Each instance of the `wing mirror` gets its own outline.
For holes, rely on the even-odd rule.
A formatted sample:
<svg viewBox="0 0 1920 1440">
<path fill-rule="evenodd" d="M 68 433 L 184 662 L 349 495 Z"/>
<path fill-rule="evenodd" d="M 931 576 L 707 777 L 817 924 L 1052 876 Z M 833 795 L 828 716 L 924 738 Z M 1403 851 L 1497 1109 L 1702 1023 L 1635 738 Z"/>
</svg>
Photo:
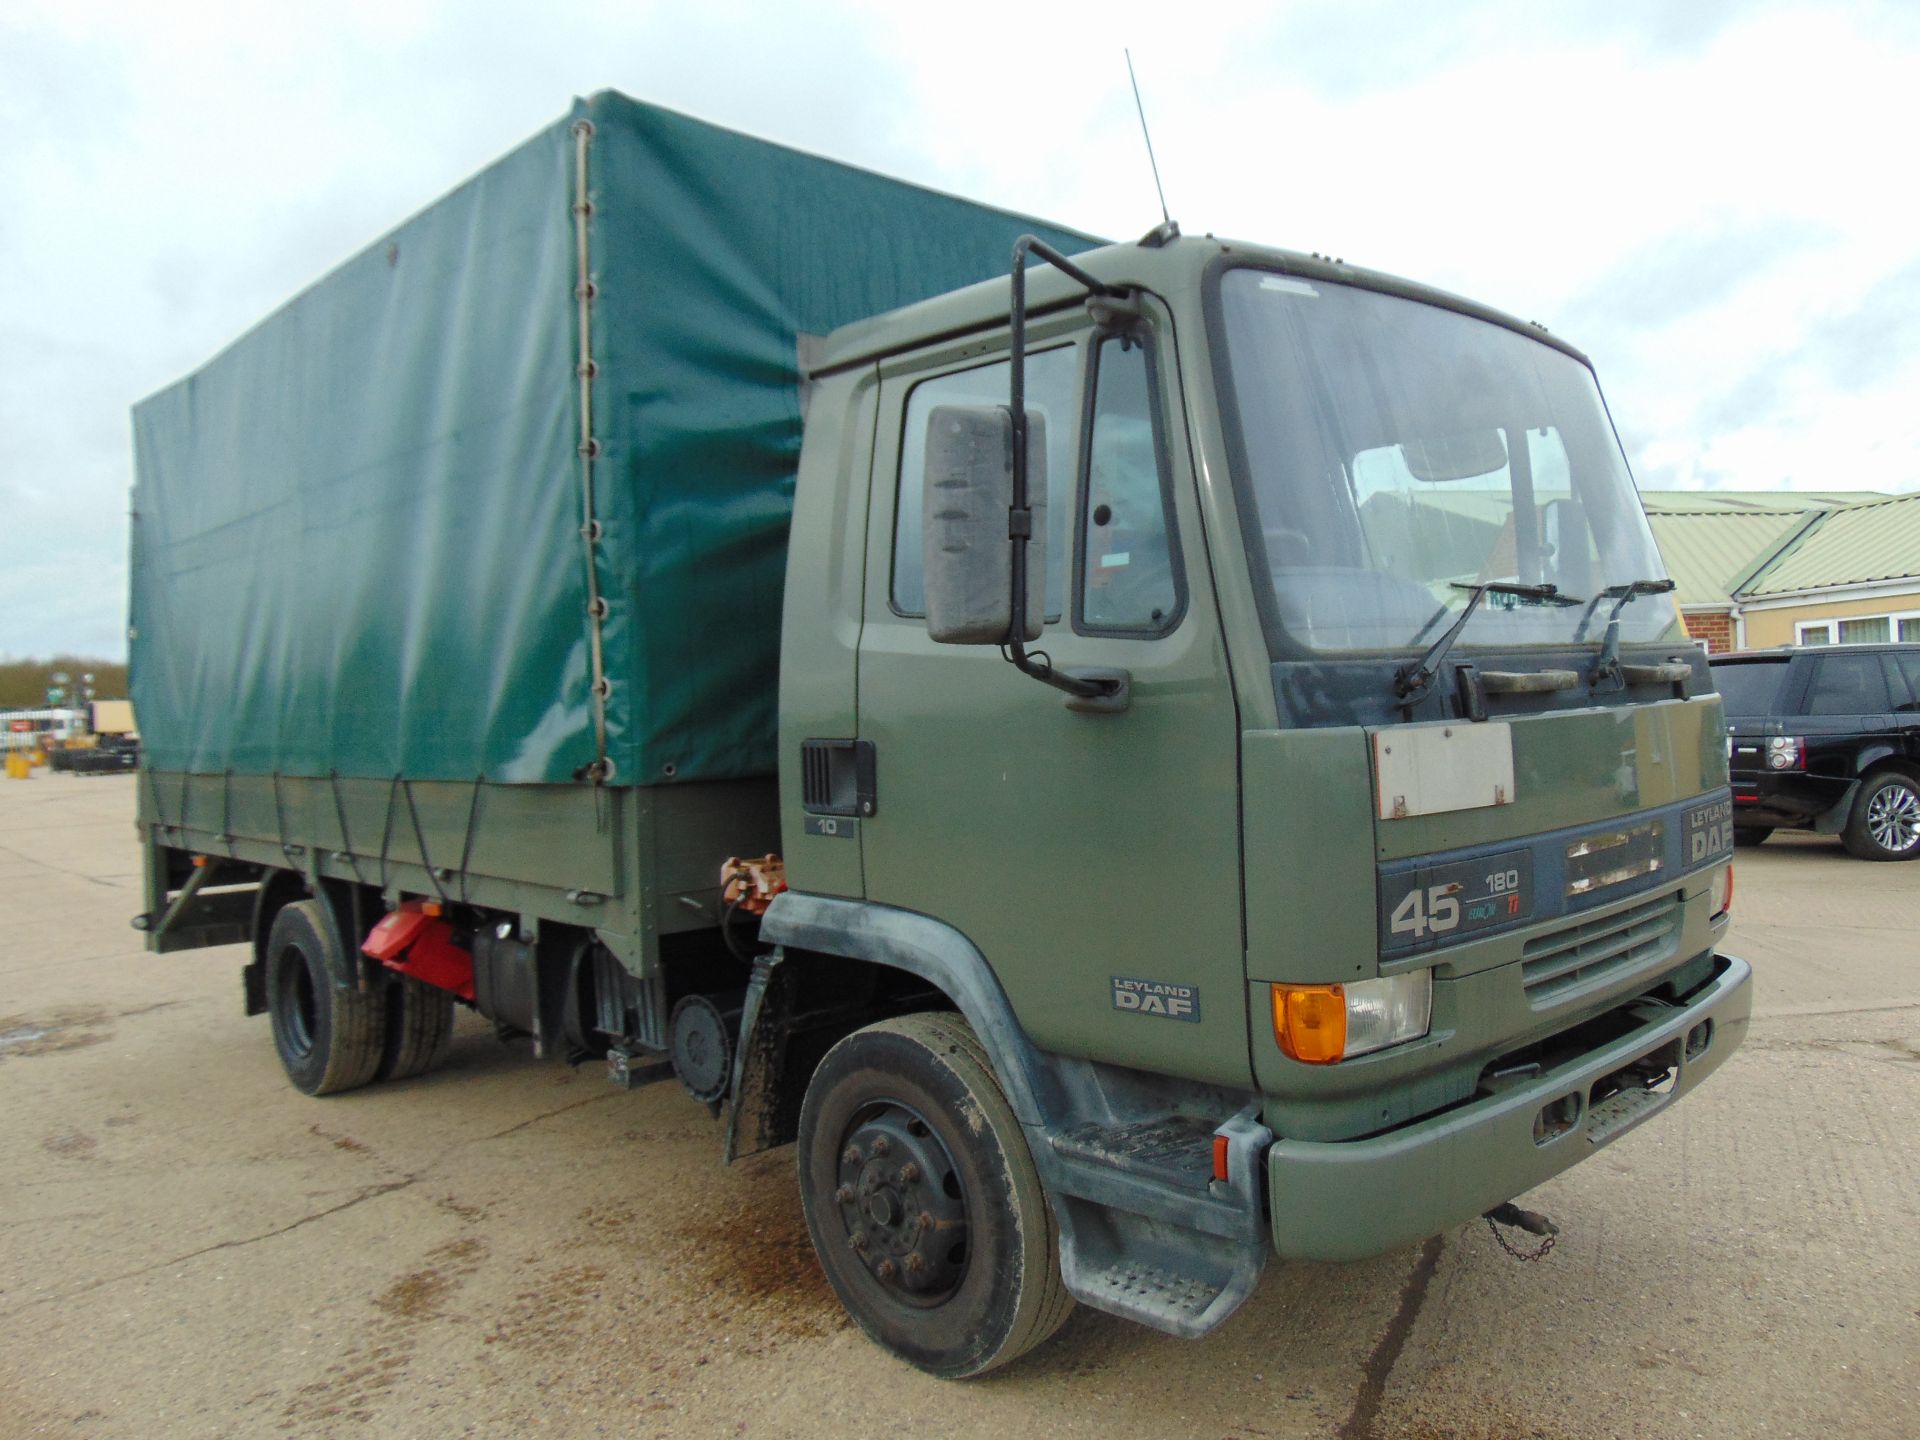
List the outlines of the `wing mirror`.
<svg viewBox="0 0 1920 1440">
<path fill-rule="evenodd" d="M 1038 640 L 1043 627 L 1046 590 L 1046 456 L 1044 416 L 1028 416 L 1029 535 L 1013 537 L 1014 423 L 1006 406 L 937 406 L 929 417 L 923 487 L 923 566 L 928 632 L 933 641 L 951 644 L 1005 644 L 1013 623 L 1014 546 L 1019 543 L 1027 554 L 1026 614 L 1022 640 Z"/>
<path fill-rule="evenodd" d="M 1101 299 L 1114 301 L 1113 315 L 1137 306 L 1137 296 L 1099 281 L 1036 236 L 1024 235 L 1015 243 L 1011 277 L 1009 399 L 1007 407 L 941 406 L 930 414 L 923 491 L 923 569 L 929 635 L 938 643 L 1002 645 L 1004 658 L 1024 674 L 1068 695 L 1068 708 L 1094 713 L 1122 713 L 1130 703 L 1130 677 L 1119 669 L 1056 669 L 1044 652 L 1027 653 L 1026 643 L 1040 637 L 1045 617 L 1046 515 L 1045 418 L 1029 413 L 1025 403 L 1026 311 L 1025 269 L 1030 251 Z"/>
</svg>

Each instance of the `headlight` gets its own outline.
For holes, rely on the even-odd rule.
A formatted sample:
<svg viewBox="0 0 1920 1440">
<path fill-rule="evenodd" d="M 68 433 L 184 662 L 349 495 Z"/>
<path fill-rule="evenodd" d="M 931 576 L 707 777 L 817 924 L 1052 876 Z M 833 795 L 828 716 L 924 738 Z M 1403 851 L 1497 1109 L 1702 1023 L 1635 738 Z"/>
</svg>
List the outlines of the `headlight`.
<svg viewBox="0 0 1920 1440">
<path fill-rule="evenodd" d="M 1303 1063 L 1329 1064 L 1419 1038 L 1429 1033 L 1433 975 L 1428 967 L 1393 976 L 1364 981 L 1329 985 L 1271 985 L 1275 1037 L 1285 1055 Z"/>
<path fill-rule="evenodd" d="M 1730 909 L 1734 891 L 1733 865 L 1729 864 L 1717 870 L 1712 881 L 1712 917 L 1717 918 L 1727 913 Z"/>
</svg>

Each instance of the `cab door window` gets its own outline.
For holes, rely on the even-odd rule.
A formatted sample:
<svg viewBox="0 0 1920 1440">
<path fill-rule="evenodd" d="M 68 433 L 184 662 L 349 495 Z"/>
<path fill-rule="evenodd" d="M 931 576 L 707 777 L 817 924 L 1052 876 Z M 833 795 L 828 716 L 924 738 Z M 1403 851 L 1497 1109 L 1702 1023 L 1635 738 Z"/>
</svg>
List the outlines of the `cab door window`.
<svg viewBox="0 0 1920 1440">
<path fill-rule="evenodd" d="M 1079 580 L 1075 627 L 1083 633 L 1151 636 L 1166 633 L 1176 625 L 1183 609 L 1183 580 L 1177 562 L 1167 471 L 1156 417 L 1151 354 L 1142 337 L 1110 336 L 1097 347 L 1077 548 Z"/>
<path fill-rule="evenodd" d="M 924 478 L 928 420 L 933 408 L 943 405 L 1006 405 L 1009 397 L 1009 361 L 1001 361 L 927 379 L 911 389 L 906 406 L 894 535 L 891 597 L 894 610 L 905 618 L 925 616 L 922 539 Z M 1025 380 L 1027 413 L 1045 424 L 1047 468 L 1047 620 L 1060 619 L 1067 590 L 1066 538 L 1071 530 L 1071 510 L 1076 404 L 1076 349 L 1070 345 L 1027 355 Z"/>
</svg>

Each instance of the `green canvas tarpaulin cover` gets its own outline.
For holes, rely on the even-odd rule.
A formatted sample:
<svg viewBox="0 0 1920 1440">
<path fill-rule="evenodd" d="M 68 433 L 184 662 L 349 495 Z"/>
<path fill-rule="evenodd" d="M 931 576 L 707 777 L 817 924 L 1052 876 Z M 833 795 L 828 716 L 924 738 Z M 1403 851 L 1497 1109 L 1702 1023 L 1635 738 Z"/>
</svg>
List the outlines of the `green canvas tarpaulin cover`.
<svg viewBox="0 0 1920 1440">
<path fill-rule="evenodd" d="M 583 501 L 576 195 L 577 121 L 586 120 L 592 467 L 607 758 L 619 785 L 736 777 L 772 771 L 785 538 L 801 438 L 799 338 L 1006 272 L 1013 241 L 1026 230 L 1071 253 L 1098 240 L 736 134 L 610 92 L 601 93 L 301 294 L 195 374 L 135 407 L 131 623 L 132 692 L 152 768 L 163 770 L 551 783 L 579 779 L 598 758 Z"/>
</svg>

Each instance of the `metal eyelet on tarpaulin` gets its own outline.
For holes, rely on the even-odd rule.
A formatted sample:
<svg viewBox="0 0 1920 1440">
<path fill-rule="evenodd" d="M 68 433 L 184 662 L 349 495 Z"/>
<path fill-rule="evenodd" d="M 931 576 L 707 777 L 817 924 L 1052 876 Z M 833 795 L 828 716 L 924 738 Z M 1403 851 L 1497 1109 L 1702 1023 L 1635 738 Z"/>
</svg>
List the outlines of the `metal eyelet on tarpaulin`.
<svg viewBox="0 0 1920 1440">
<path fill-rule="evenodd" d="M 609 608 L 600 593 L 595 552 L 603 532 L 596 516 L 594 463 L 601 450 L 593 429 L 593 382 L 598 374 L 592 351 L 592 307 L 598 288 L 590 264 L 590 223 L 594 210 L 589 181 L 589 154 L 595 126 L 584 117 L 573 124 L 575 170 L 572 212 L 575 241 L 577 328 L 578 353 L 575 367 L 579 398 L 582 517 L 581 534 L 586 568 L 587 618 L 592 680 L 591 686 L 597 757 L 586 773 L 597 786 L 606 783 L 614 774 L 607 747 L 607 701 L 612 688 L 604 666 L 602 625 Z"/>
</svg>

